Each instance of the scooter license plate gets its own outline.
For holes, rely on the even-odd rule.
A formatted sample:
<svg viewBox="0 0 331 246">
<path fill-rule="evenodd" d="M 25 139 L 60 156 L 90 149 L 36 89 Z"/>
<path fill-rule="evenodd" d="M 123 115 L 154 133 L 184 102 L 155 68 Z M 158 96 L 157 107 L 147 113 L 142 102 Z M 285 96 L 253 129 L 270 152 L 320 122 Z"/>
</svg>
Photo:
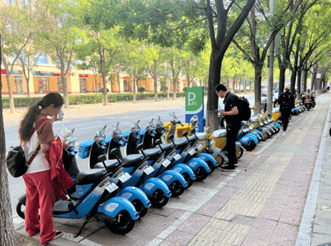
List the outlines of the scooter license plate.
<svg viewBox="0 0 331 246">
<path fill-rule="evenodd" d="M 180 154 L 176 154 L 173 158 L 177 161 L 177 160 L 181 159 L 181 155 Z"/>
<path fill-rule="evenodd" d="M 197 148 L 200 152 L 203 148 L 203 145 L 201 144 L 200 143 L 197 147 Z"/>
<path fill-rule="evenodd" d="M 162 164 L 164 167 L 168 167 L 170 164 L 172 162 L 167 159 L 165 159 L 162 163 Z"/>
<path fill-rule="evenodd" d="M 123 183 L 124 183 L 129 179 L 131 178 L 131 175 L 127 173 L 123 173 L 119 178 L 119 180 Z"/>
<path fill-rule="evenodd" d="M 194 155 L 196 152 L 192 147 L 188 152 L 190 155 Z"/>
<path fill-rule="evenodd" d="M 112 183 L 108 183 L 105 188 L 109 193 L 111 193 L 118 189 L 119 188 L 116 184 Z"/>
<path fill-rule="evenodd" d="M 145 174 L 148 175 L 154 171 L 154 168 L 150 166 L 148 166 L 148 167 L 144 169 Z"/>
</svg>

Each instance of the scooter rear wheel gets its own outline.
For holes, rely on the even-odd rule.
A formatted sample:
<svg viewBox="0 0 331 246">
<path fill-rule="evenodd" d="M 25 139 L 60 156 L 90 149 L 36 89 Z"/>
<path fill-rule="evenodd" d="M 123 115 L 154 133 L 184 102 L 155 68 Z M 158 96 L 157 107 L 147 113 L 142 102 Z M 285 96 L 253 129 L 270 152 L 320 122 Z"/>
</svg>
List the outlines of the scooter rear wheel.
<svg viewBox="0 0 331 246">
<path fill-rule="evenodd" d="M 181 195 L 182 193 L 183 195 L 184 190 L 185 190 L 181 183 L 177 180 L 176 180 L 172 183 L 171 184 L 169 188 L 171 190 L 172 194 L 173 197 L 177 197 Z"/>
<path fill-rule="evenodd" d="M 20 202 L 19 201 L 16 207 L 16 211 L 19 217 L 22 217 L 20 218 L 25 219 L 25 204 L 24 204 Z"/>
<path fill-rule="evenodd" d="M 146 208 L 140 200 L 137 199 L 132 202 L 132 203 L 139 214 L 139 219 L 143 218 L 147 213 L 148 209 L 149 208 Z"/>
<path fill-rule="evenodd" d="M 153 207 L 160 208 L 161 208 L 166 205 L 169 199 L 166 196 L 162 190 L 158 189 L 152 194 L 152 197 L 150 197 L 150 201 L 151 201 Z"/>
<path fill-rule="evenodd" d="M 214 173 L 215 168 L 216 169 L 214 165 L 211 161 L 206 161 L 206 162 L 210 168 L 212 173 L 213 171 Z"/>
<path fill-rule="evenodd" d="M 197 181 L 201 181 L 207 178 L 208 176 L 208 174 L 206 170 L 201 166 L 199 167 L 198 167 L 195 173 L 196 175 L 196 179 Z"/>
<path fill-rule="evenodd" d="M 132 230 L 134 226 L 135 222 L 127 211 L 123 211 L 123 210 L 119 212 L 115 218 L 116 221 L 106 221 L 105 224 L 108 228 L 111 231 L 116 234 L 120 235 L 124 235 Z"/>
<path fill-rule="evenodd" d="M 182 175 L 188 184 L 186 188 L 186 189 L 192 186 L 193 182 L 193 181 L 188 173 L 183 173 Z"/>
</svg>

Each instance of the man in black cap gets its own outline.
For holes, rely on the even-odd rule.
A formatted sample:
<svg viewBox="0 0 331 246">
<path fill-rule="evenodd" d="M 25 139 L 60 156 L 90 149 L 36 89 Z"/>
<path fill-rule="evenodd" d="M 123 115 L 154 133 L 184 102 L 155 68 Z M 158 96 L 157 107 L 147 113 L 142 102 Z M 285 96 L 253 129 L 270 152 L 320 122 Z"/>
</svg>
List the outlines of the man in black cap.
<svg viewBox="0 0 331 246">
<path fill-rule="evenodd" d="M 218 114 L 225 116 L 226 123 L 227 139 L 226 147 L 228 151 L 228 163 L 227 163 L 221 167 L 221 171 L 234 171 L 238 164 L 236 156 L 236 150 L 235 145 L 238 133 L 241 126 L 241 121 L 239 117 L 239 113 L 237 105 L 237 96 L 227 91 L 227 89 L 223 84 L 218 84 L 215 88 L 215 92 L 220 98 L 224 98 L 223 102 L 225 105 L 224 110 L 220 110 Z"/>
<path fill-rule="evenodd" d="M 289 88 L 287 86 L 285 89 L 285 92 L 280 95 L 279 100 L 281 116 L 282 117 L 283 131 L 286 131 L 289 121 L 290 116 L 291 114 L 291 110 L 294 108 L 295 104 L 294 96 L 289 92 Z"/>
</svg>

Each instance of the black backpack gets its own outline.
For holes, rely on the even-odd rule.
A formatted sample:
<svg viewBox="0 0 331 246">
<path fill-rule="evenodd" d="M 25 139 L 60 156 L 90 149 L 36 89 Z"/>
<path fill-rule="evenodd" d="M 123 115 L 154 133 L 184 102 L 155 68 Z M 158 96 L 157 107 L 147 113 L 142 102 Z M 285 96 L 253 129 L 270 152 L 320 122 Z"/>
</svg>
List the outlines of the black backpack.
<svg viewBox="0 0 331 246">
<path fill-rule="evenodd" d="M 249 104 L 250 106 L 248 99 L 244 97 L 237 97 L 238 107 L 239 114 L 239 118 L 243 121 L 246 121 L 250 119 L 251 115 L 251 110 Z"/>
<path fill-rule="evenodd" d="M 282 94 L 281 95 L 279 99 L 279 103 L 282 109 L 292 109 L 294 99 L 293 95 L 284 93 Z"/>
</svg>

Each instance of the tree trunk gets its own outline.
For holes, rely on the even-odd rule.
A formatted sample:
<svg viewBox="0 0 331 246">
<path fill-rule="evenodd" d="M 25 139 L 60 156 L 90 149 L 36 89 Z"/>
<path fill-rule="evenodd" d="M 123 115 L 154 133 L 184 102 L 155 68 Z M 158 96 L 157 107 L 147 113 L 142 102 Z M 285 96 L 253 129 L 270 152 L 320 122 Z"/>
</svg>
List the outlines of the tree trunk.
<svg viewBox="0 0 331 246">
<path fill-rule="evenodd" d="M 303 92 L 305 92 L 307 89 L 307 84 L 308 70 L 304 69 L 302 75 Z"/>
<path fill-rule="evenodd" d="M 174 77 L 173 80 L 173 98 L 175 101 L 176 97 L 176 81 L 177 81 Z"/>
<path fill-rule="evenodd" d="M 136 103 L 136 92 L 137 78 L 135 71 L 133 75 L 134 76 L 133 85 L 133 103 Z"/>
<path fill-rule="evenodd" d="M 2 64 L 3 62 L 6 71 L 6 75 L 8 91 L 9 97 L 10 109 L 10 113 L 15 113 L 14 101 L 13 99 L 12 90 L 10 82 L 10 78 L 11 72 L 9 72 L 9 65 L 5 59 L 2 59 Z M 1 53 L 0 53 L 1 56 L 3 54 Z M 0 58 L 4 58 L 3 56 Z M 2 87 L 2 84 L 1 85 Z"/>
<path fill-rule="evenodd" d="M 155 99 L 156 103 L 158 101 L 157 88 L 157 61 L 155 58 L 154 63 L 154 87 Z"/>
<path fill-rule="evenodd" d="M 17 245 L 15 235 L 13 222 L 12 218 L 10 197 L 9 192 L 9 188 L 7 172 L 5 162 L 6 148 L 4 128 L 3 122 L 2 99 L 2 86 L 1 75 L 0 78 L 0 183 L 1 187 L 0 192 L 0 245 L 13 246 Z M 1 65 L 1 60 L 0 63 Z"/>
<path fill-rule="evenodd" d="M 64 108 L 68 108 L 69 104 L 68 99 L 67 86 L 66 75 L 65 77 L 64 72 L 61 68 L 61 79 L 63 86 L 63 90 L 64 104 Z"/>
<path fill-rule="evenodd" d="M 27 74 L 25 64 L 23 60 L 24 59 L 20 59 L 22 66 L 23 73 L 27 84 L 27 97 L 30 97 L 30 89 L 29 87 L 30 73 L 28 68 L 28 72 Z M 29 63 L 29 58 L 28 61 Z"/>
<path fill-rule="evenodd" d="M 102 76 L 103 86 L 103 94 L 104 98 L 103 103 L 104 106 L 108 105 L 107 90 L 107 83 L 106 78 L 107 74 L 105 70 L 105 59 L 104 48 L 100 48 L 99 50 L 100 56 L 100 64 Z"/>
<path fill-rule="evenodd" d="M 285 76 L 286 68 L 282 65 L 280 65 L 279 68 L 279 95 L 284 92 L 285 84 Z"/>
<path fill-rule="evenodd" d="M 262 66 L 255 69 L 254 89 L 255 101 L 255 106 L 254 115 L 256 115 L 261 112 L 261 90 L 262 72 Z"/>
<path fill-rule="evenodd" d="M 301 81 L 302 83 L 301 79 L 302 73 L 302 69 L 299 69 L 297 73 L 297 92 L 299 96 L 301 93 Z"/>
<path fill-rule="evenodd" d="M 294 71 L 296 70 L 292 71 L 291 78 L 291 82 L 290 86 L 291 88 L 291 92 L 294 96 L 295 92 L 295 88 L 296 76 L 296 71 Z"/>
<path fill-rule="evenodd" d="M 313 68 L 313 72 L 311 76 L 311 91 L 315 90 L 314 89 L 316 79 L 317 69 Z"/>
<path fill-rule="evenodd" d="M 246 95 L 246 83 L 248 82 L 244 81 L 244 92 Z"/>
<path fill-rule="evenodd" d="M 217 84 L 219 84 L 221 76 L 220 77 L 221 73 L 222 60 L 223 56 L 218 57 L 216 53 L 217 52 L 213 50 L 211 55 L 210 62 L 209 72 L 208 87 L 207 113 L 207 126 L 211 127 L 210 128 L 210 131 L 213 132 L 218 129 L 218 113 L 214 110 L 218 109 L 218 102 L 219 98 L 215 92 L 215 88 Z"/>
</svg>

